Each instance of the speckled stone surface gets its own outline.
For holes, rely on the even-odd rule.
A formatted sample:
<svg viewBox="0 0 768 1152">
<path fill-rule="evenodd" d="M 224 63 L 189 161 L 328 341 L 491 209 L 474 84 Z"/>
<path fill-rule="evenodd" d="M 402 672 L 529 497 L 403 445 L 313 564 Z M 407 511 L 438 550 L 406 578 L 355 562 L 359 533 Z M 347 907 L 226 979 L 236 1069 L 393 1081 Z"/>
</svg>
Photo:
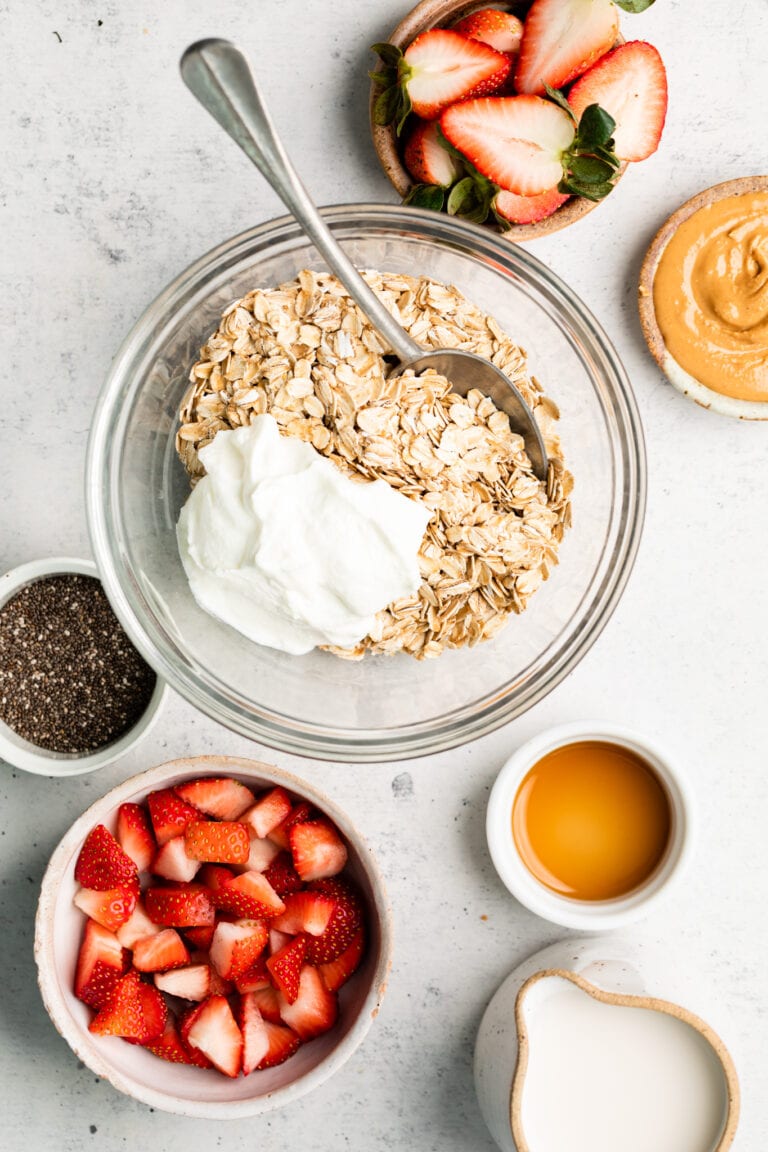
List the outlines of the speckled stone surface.
<svg viewBox="0 0 768 1152">
<path fill-rule="evenodd" d="M 4 1152 L 236 1149 L 391 1152 L 490 1152 L 493 1146 L 476 1107 L 471 1077 L 472 1042 L 483 1007 L 505 974 L 527 954 L 564 934 L 516 906 L 494 874 L 483 842 L 484 805 L 495 773 L 512 748 L 549 724 L 591 716 L 636 725 L 676 748 L 688 766 L 700 804 L 700 843 L 692 872 L 672 901 L 631 935 L 668 948 L 670 966 L 695 965 L 714 988 L 711 1016 L 732 1049 L 742 1080 L 745 1109 L 735 1149 L 756 1152 L 768 1143 L 768 968 L 768 771 L 768 631 L 768 430 L 710 415 L 677 394 L 659 373 L 643 342 L 634 302 L 641 258 L 656 229 L 678 204 L 712 183 L 765 170 L 764 71 L 768 50 L 768 6 L 761 0 L 720 5 L 661 0 L 644 17 L 623 17 L 630 37 L 645 37 L 659 46 L 670 70 L 671 104 L 667 131 L 659 154 L 628 172 L 611 199 L 573 228 L 530 246 L 578 291 L 611 333 L 634 382 L 648 437 L 650 482 L 647 528 L 634 575 L 615 617 L 582 665 L 545 701 L 510 728 L 454 753 L 408 764 L 355 767 L 302 762 L 268 752 L 230 734 L 173 697 L 149 740 L 113 767 L 79 779 L 47 780 L 0 767 L 0 1111 Z M 203 35 L 227 35 L 251 54 L 280 129 L 319 202 L 393 198 L 367 138 L 367 45 L 384 37 L 408 8 L 401 0 L 255 0 L 249 5 L 201 0 L 0 0 L 4 49 L 0 101 L 5 156 L 1 178 L 4 290 L 0 296 L 4 382 L 0 431 L 0 569 L 49 553 L 89 553 L 81 496 L 83 460 L 91 408 L 113 353 L 132 321 L 173 274 L 221 239 L 281 212 L 276 199 L 180 84 L 175 63 L 186 44 Z M 258 755 L 295 769 L 331 792 L 372 840 L 388 880 L 396 921 L 396 963 L 383 1009 L 366 1042 L 339 1076 L 292 1108 L 259 1121 L 213 1124 L 152 1113 L 99 1082 L 76 1061 L 45 1015 L 35 984 L 31 941 L 37 890 L 48 856 L 69 823 L 112 784 L 141 768 L 187 752 Z"/>
</svg>

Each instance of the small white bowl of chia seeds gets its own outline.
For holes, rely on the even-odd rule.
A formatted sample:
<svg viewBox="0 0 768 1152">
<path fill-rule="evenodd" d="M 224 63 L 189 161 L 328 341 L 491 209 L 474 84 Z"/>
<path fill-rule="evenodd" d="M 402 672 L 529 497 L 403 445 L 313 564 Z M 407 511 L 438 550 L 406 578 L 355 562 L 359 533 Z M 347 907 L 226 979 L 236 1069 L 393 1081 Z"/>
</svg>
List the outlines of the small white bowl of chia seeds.
<svg viewBox="0 0 768 1152">
<path fill-rule="evenodd" d="M 135 649 L 110 607 L 93 561 L 58 557 L 26 563 L 0 576 L 0 759 L 28 772 L 50 776 L 78 775 L 103 767 L 125 754 L 149 729 L 157 717 L 167 688 Z"/>
</svg>

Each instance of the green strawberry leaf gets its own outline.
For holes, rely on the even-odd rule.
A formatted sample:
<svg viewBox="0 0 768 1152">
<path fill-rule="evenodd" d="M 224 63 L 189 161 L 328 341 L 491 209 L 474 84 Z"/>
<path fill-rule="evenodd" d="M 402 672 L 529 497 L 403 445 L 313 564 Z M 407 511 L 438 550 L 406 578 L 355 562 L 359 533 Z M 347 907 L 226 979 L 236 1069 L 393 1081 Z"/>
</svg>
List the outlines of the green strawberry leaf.
<svg viewBox="0 0 768 1152">
<path fill-rule="evenodd" d="M 403 204 L 438 212 L 442 211 L 445 203 L 445 189 L 437 185 L 416 184 L 412 187 L 403 200 Z"/>
<path fill-rule="evenodd" d="M 389 125 L 397 118 L 401 104 L 401 95 L 399 87 L 394 86 L 382 89 L 374 102 L 373 117 L 375 125 L 384 126 Z"/>
<path fill-rule="evenodd" d="M 370 50 L 376 53 L 385 65 L 397 67 L 402 56 L 402 50 L 391 43 L 385 42 L 373 44 Z"/>
<path fill-rule="evenodd" d="M 460 215 L 465 208 L 471 209 L 477 199 L 474 179 L 470 176 L 466 176 L 457 182 L 450 191 L 447 202 L 446 209 L 449 215 Z"/>
<path fill-rule="evenodd" d="M 608 113 L 597 104 L 592 104 L 587 107 L 580 118 L 577 137 L 575 143 L 580 150 L 591 151 L 597 147 L 608 147 L 617 122 Z"/>
<path fill-rule="evenodd" d="M 581 184 L 596 185 L 610 182 L 614 175 L 614 169 L 605 161 L 594 156 L 584 155 L 576 155 L 571 158 L 569 166 L 571 177 Z"/>
<path fill-rule="evenodd" d="M 599 147 L 595 147 L 592 154 L 604 161 L 613 169 L 619 169 L 621 165 L 621 161 L 617 157 L 614 152 L 607 148 Z"/>
<path fill-rule="evenodd" d="M 656 0 L 613 0 L 617 5 L 626 12 L 635 14 L 640 13 L 648 9 Z"/>
<path fill-rule="evenodd" d="M 565 111 L 574 122 L 576 121 L 574 113 L 563 92 L 550 86 L 545 83 L 545 87 L 548 97 Z"/>
</svg>

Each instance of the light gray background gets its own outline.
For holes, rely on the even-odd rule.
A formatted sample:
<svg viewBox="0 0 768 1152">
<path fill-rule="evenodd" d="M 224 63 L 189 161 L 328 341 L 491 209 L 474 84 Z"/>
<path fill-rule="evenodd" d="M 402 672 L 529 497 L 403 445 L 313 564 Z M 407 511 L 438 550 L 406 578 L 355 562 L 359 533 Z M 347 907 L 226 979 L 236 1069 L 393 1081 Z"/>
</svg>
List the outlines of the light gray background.
<svg viewBox="0 0 768 1152">
<path fill-rule="evenodd" d="M 472 1043 L 482 1009 L 499 982 L 520 959 L 563 934 L 518 907 L 495 876 L 486 852 L 482 824 L 488 789 L 502 761 L 526 737 L 554 723 L 591 716 L 632 724 L 666 742 L 686 762 L 698 796 L 702 829 L 695 864 L 681 892 L 632 935 L 667 949 L 671 966 L 699 970 L 715 989 L 713 1009 L 737 1060 L 745 1095 L 738 1149 L 756 1152 L 768 1139 L 766 1008 L 768 661 L 768 427 L 735 423 L 700 410 L 666 385 L 644 348 L 634 307 L 640 256 L 660 222 L 684 199 L 714 182 L 767 170 L 765 115 L 768 5 L 762 0 L 731 3 L 660 0 L 648 14 L 623 18 L 627 35 L 654 41 L 668 64 L 671 104 L 660 153 L 629 172 L 610 199 L 576 227 L 530 247 L 580 293 L 612 335 L 634 382 L 649 442 L 650 495 L 645 539 L 627 593 L 603 636 L 575 673 L 525 718 L 470 747 L 410 764 L 353 767 L 292 760 L 236 738 L 173 697 L 151 739 L 111 769 L 61 783 L 1 768 L 0 1110 L 5 1151 L 148 1147 L 174 1152 L 227 1148 L 487 1151 L 493 1147 L 477 1110 L 471 1079 Z M 395 199 L 373 156 L 366 125 L 366 45 L 385 37 L 409 6 L 401 0 L 217 0 L 10 0 L 0 0 L 2 159 L 2 406 L 0 418 L 0 570 L 48 553 L 89 554 L 82 498 L 82 466 L 92 406 L 117 344 L 148 301 L 188 262 L 226 237 L 282 211 L 276 199 L 182 87 L 175 64 L 185 45 L 203 35 L 230 36 L 251 55 L 280 129 L 319 202 Z M 93 1078 L 56 1034 L 37 996 L 31 944 L 37 890 L 48 856 L 69 823 L 94 799 L 128 774 L 176 755 L 206 752 L 264 755 L 327 788 L 372 840 L 387 878 L 397 923 L 396 961 L 382 1012 L 361 1050 L 336 1078 L 299 1104 L 261 1121 L 213 1124 L 152 1113 Z"/>
</svg>

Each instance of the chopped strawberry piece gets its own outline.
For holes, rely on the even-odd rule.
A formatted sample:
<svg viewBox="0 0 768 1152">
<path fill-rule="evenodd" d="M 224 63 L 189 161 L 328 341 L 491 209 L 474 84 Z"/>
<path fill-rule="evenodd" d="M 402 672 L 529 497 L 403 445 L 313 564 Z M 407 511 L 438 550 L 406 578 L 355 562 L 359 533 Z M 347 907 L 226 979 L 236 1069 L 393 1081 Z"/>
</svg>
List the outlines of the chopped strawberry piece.
<svg viewBox="0 0 768 1152">
<path fill-rule="evenodd" d="M 155 874 L 166 879 L 182 883 L 187 883 L 193 879 L 200 867 L 200 862 L 196 859 L 192 859 L 187 853 L 185 846 L 185 837 L 182 835 L 167 841 L 159 848 L 155 856 L 152 869 Z"/>
<path fill-rule="evenodd" d="M 289 852 L 281 851 L 265 870 L 263 874 L 278 895 L 283 897 L 289 893 L 299 891 L 303 886 L 303 882 L 294 868 L 292 858 Z"/>
<path fill-rule="evenodd" d="M 149 983 L 140 982 L 139 997 L 144 1020 L 144 1038 L 138 1042 L 144 1044 L 149 1040 L 154 1040 L 163 1034 L 168 1016 L 168 1010 L 165 1000 L 157 988 Z"/>
<path fill-rule="evenodd" d="M 365 952 L 365 929 L 361 926 L 352 938 L 346 949 L 333 960 L 318 965 L 318 970 L 327 988 L 332 992 L 336 992 L 349 978 L 357 969 Z"/>
<path fill-rule="evenodd" d="M 247 860 L 242 864 L 233 866 L 234 871 L 238 872 L 251 871 L 264 872 L 278 856 L 281 851 L 280 847 L 269 838 L 262 839 L 252 836 L 250 842 L 249 854 Z"/>
<path fill-rule="evenodd" d="M 109 1004 L 96 1015 L 89 1025 L 89 1030 L 95 1034 L 120 1036 L 144 1044 L 163 1033 L 165 1025 L 165 1004 L 157 990 L 148 985 L 143 984 L 138 974 L 132 970 L 122 977 L 115 989 Z"/>
<path fill-rule="evenodd" d="M 407 137 L 404 150 L 404 164 L 412 178 L 418 184 L 434 185 L 445 187 L 452 185 L 461 175 L 461 170 L 454 156 L 443 147 L 439 139 L 437 122 L 415 118 Z"/>
<path fill-rule="evenodd" d="M 189 1043 L 188 1038 L 189 1032 L 208 1000 L 207 997 L 203 1002 L 196 1005 L 181 1014 L 178 1019 L 178 1027 L 181 1041 L 188 1053 L 192 1062 L 198 1067 L 207 1068 L 213 1068 L 212 1064 L 203 1053 Z"/>
<path fill-rule="evenodd" d="M 307 802 L 303 801 L 294 806 L 288 816 L 276 827 L 270 832 L 270 839 L 284 849 L 290 849 L 289 830 L 294 824 L 307 821 L 312 816 L 312 806 Z"/>
<path fill-rule="evenodd" d="M 302 935 L 293 938 L 266 961 L 266 965 L 278 989 L 285 997 L 289 1004 L 293 1004 L 299 993 L 299 983 L 301 971 L 307 948 L 306 937 Z"/>
<path fill-rule="evenodd" d="M 186 1037 L 188 1045 L 203 1053 L 219 1071 L 230 1077 L 237 1077 L 240 1071 L 242 1060 L 243 1038 L 226 998 L 222 996 L 212 996 L 202 1004 L 196 1012 Z"/>
<path fill-rule="evenodd" d="M 195 1062 L 182 1042 L 175 1019 L 169 1012 L 162 1035 L 145 1044 L 145 1047 L 155 1055 L 170 1062 L 191 1065 Z"/>
<path fill-rule="evenodd" d="M 527 94 L 544 94 L 546 85 L 558 89 L 580 75 L 613 46 L 619 30 L 619 14 L 613 0 L 534 0 L 525 19 L 514 79 L 516 91 Z"/>
<path fill-rule="evenodd" d="M 115 935 L 96 922 L 89 919 L 86 924 L 85 933 L 78 957 L 75 981 L 75 995 L 85 1003 L 98 1010 L 105 1007 L 113 994 L 116 986 L 128 967 L 128 954 Z"/>
<path fill-rule="evenodd" d="M 243 1037 L 243 1045 L 242 1068 L 243 1075 L 248 1075 L 268 1056 L 270 1044 L 264 1020 L 252 995 L 246 993 L 240 997 L 237 1012 L 237 1018 Z"/>
<path fill-rule="evenodd" d="M 256 920 L 231 923 L 222 922 L 217 924 L 210 950 L 210 960 L 219 975 L 226 980 L 234 980 L 248 970 L 261 955 L 266 946 L 268 934 L 266 926 L 263 921 Z"/>
<path fill-rule="evenodd" d="M 156 923 L 171 927 L 192 927 L 213 924 L 215 920 L 215 909 L 211 899 L 211 893 L 201 885 L 188 884 L 162 888 L 154 887 L 147 889 L 145 896 L 145 905 L 148 916 Z"/>
<path fill-rule="evenodd" d="M 315 965 L 331 961 L 343 953 L 362 924 L 364 908 L 361 897 L 357 889 L 348 882 L 337 878 L 332 878 L 315 882 L 312 886 L 312 891 L 318 892 L 335 900 L 336 904 L 325 930 L 318 936 L 309 936 L 307 942 L 307 959 Z"/>
<path fill-rule="evenodd" d="M 206 864 L 201 869 L 198 876 L 198 881 L 212 892 L 215 892 L 222 888 L 228 881 L 234 878 L 235 874 L 233 870 L 219 865 Z"/>
<path fill-rule="evenodd" d="M 240 782 L 230 778 L 200 778 L 176 786 L 174 790 L 177 796 L 200 811 L 219 820 L 228 821 L 237 820 L 254 802 L 253 793 Z"/>
<path fill-rule="evenodd" d="M 663 131 L 667 108 L 667 79 L 663 62 L 657 50 L 649 43 L 634 41 L 622 45 L 600 59 L 571 88 L 567 99 L 578 120 L 590 104 L 599 104 L 616 122 L 613 134 L 615 154 L 622 160 L 641 161 L 656 151 Z"/>
<path fill-rule="evenodd" d="M 139 972 L 160 972 L 188 965 L 189 954 L 181 938 L 174 929 L 168 928 L 157 934 L 138 941 L 133 949 L 133 965 Z"/>
<path fill-rule="evenodd" d="M 139 898 L 129 919 L 117 929 L 116 934 L 119 941 L 126 948 L 132 949 L 137 941 L 156 934 L 162 930 L 160 926 L 154 923 L 147 915 L 143 902 Z"/>
<path fill-rule="evenodd" d="M 247 919 L 271 919 L 284 911 L 285 905 L 262 874 L 257 872 L 246 872 L 225 882 L 221 888 L 212 892 L 213 901 L 218 908 L 236 913 L 239 917 Z"/>
<path fill-rule="evenodd" d="M 270 985 L 262 989 L 251 989 L 252 994 L 262 1016 L 266 1020 L 275 1023 L 281 1023 L 280 1007 L 277 990 Z"/>
<path fill-rule="evenodd" d="M 490 8 L 474 12 L 460 20 L 453 27 L 453 31 L 472 39 L 481 41 L 498 51 L 512 55 L 519 51 L 523 30 L 523 23 L 513 14 Z"/>
<path fill-rule="evenodd" d="M 293 803 L 284 788 L 277 786 L 261 796 L 251 808 L 243 814 L 242 820 L 251 827 L 256 837 L 263 838 L 267 836 L 290 815 Z"/>
<path fill-rule="evenodd" d="M 264 960 L 259 959 L 246 971 L 240 976 L 235 978 L 234 983 L 237 990 L 242 994 L 271 988 L 271 981 Z"/>
<path fill-rule="evenodd" d="M 211 993 L 211 971 L 209 965 L 204 963 L 199 963 L 161 973 L 155 974 L 155 984 L 158 989 L 176 997 L 192 1001 L 201 1001 L 207 998 Z"/>
<path fill-rule="evenodd" d="M 250 851 L 250 840 L 248 828 L 244 823 L 229 821 L 206 821 L 187 824 L 184 835 L 185 849 L 188 856 L 196 861 L 226 864 L 243 864 L 248 860 Z"/>
<path fill-rule="evenodd" d="M 338 1009 L 336 994 L 329 991 L 317 969 L 309 965 L 305 965 L 300 973 L 298 996 L 291 1004 L 282 993 L 278 992 L 278 1000 L 282 1021 L 296 1032 L 302 1041 L 308 1041 L 331 1028 L 337 1019 Z"/>
<path fill-rule="evenodd" d="M 142 806 L 134 803 L 123 803 L 118 810 L 117 823 L 117 839 L 124 852 L 133 860 L 139 872 L 149 870 L 155 851 L 155 842 L 147 814 Z"/>
<path fill-rule="evenodd" d="M 84 888 L 101 891 L 106 891 L 123 887 L 138 887 L 138 877 L 136 864 L 123 850 L 112 835 L 104 825 L 97 825 L 88 834 L 80 852 L 75 867 L 75 878 Z"/>
<path fill-rule="evenodd" d="M 294 866 L 301 879 L 305 881 L 318 880 L 336 875 L 344 868 L 348 855 L 346 846 L 333 825 L 328 820 L 316 820 L 294 825 L 289 830 L 289 837 Z"/>
<path fill-rule="evenodd" d="M 534 223 L 549 217 L 570 198 L 567 193 L 560 193 L 556 186 L 548 191 L 535 196 L 520 196 L 514 193 L 502 190 L 496 195 L 493 205 L 496 213 L 511 223 L 520 224 Z"/>
<path fill-rule="evenodd" d="M 215 924 L 188 928 L 184 929 L 183 934 L 188 943 L 195 949 L 206 950 L 209 948 L 215 931 Z"/>
<path fill-rule="evenodd" d="M 164 789 L 149 794 L 147 801 L 151 821 L 158 846 L 183 833 L 187 823 L 200 820 L 200 811 L 183 800 L 171 789 Z"/>
<path fill-rule="evenodd" d="M 270 926 L 269 935 L 269 952 L 272 956 L 288 943 L 292 938 L 292 934 L 284 932 Z"/>
<path fill-rule="evenodd" d="M 129 887 L 117 887 L 107 891 L 98 891 L 85 888 L 79 889 L 74 898 L 74 903 L 90 918 L 111 932 L 115 932 L 128 921 L 136 906 L 137 890 Z"/>
<path fill-rule="evenodd" d="M 284 1062 L 295 1053 L 300 1043 L 299 1038 L 293 1030 L 277 1021 L 270 1021 L 264 1018 L 263 1023 L 268 1042 L 268 1052 L 257 1066 L 259 1070 L 276 1066 Z"/>
<path fill-rule="evenodd" d="M 300 932 L 305 932 L 319 937 L 327 928 L 336 905 L 335 899 L 322 893 L 306 890 L 301 892 L 288 894 L 285 898 L 285 911 L 273 920 L 272 926 L 279 931 L 294 935 Z"/>
<path fill-rule="evenodd" d="M 471 40 L 451 30 L 433 29 L 419 35 L 405 51 L 404 58 L 409 70 L 405 85 L 414 113 L 423 119 L 430 120 L 437 119 L 445 108 L 455 102 L 496 91 L 506 81 L 511 69 L 510 58 L 477 40 Z"/>
</svg>

